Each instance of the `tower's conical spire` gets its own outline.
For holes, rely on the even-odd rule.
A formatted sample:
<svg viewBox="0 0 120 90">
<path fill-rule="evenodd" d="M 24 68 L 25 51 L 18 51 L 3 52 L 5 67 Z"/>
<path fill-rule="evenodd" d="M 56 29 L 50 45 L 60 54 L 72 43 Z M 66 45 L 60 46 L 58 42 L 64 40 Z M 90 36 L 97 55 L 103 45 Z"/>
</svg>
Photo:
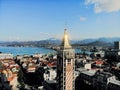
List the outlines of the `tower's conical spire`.
<svg viewBox="0 0 120 90">
<path fill-rule="evenodd" d="M 71 48 L 71 46 L 68 39 L 67 29 L 64 29 L 64 34 L 61 46 L 65 49 L 70 48 Z"/>
</svg>

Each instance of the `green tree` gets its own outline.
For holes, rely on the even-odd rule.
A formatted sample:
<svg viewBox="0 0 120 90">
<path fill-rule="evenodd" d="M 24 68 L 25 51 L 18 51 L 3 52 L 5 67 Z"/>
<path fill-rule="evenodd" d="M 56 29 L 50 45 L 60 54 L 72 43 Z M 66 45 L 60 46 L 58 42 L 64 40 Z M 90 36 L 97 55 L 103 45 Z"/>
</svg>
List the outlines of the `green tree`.
<svg viewBox="0 0 120 90">
<path fill-rule="evenodd" d="M 18 76 L 18 81 L 21 86 L 21 87 L 25 87 L 23 79 L 23 73 L 21 69 L 20 69 L 17 76 Z"/>
</svg>

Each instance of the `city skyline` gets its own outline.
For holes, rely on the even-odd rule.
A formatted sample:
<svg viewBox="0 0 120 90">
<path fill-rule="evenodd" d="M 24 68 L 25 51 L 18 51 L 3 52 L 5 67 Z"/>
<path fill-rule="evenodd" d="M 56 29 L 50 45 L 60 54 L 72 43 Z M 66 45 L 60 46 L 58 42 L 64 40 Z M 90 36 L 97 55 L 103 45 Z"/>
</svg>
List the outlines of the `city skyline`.
<svg viewBox="0 0 120 90">
<path fill-rule="evenodd" d="M 39 40 L 46 39 L 54 37 L 55 38 L 60 38 L 62 37 L 64 28 L 67 28 L 70 34 L 70 39 L 82 39 L 89 38 L 110 37 L 119 37 L 120 33 L 120 25 L 119 27 L 120 19 L 120 1 L 118 0 L 58 0 L 60 1 L 52 0 L 1 0 L 0 3 L 0 41 L 9 41 L 18 40 L 22 41 L 33 40 Z"/>
</svg>

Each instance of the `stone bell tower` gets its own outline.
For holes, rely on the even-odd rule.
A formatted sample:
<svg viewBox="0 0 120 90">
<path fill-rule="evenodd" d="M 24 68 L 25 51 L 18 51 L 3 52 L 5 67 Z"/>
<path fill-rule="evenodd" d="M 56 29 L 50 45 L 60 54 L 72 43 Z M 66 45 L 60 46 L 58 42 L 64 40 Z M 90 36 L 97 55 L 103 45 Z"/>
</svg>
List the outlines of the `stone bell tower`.
<svg viewBox="0 0 120 90">
<path fill-rule="evenodd" d="M 58 52 L 58 56 L 57 67 L 57 79 L 58 83 L 57 90 L 75 90 L 75 84 L 74 75 L 75 61 L 75 52 L 73 48 L 72 50 L 72 47 L 69 42 L 68 38 L 67 29 L 66 30 L 65 28 L 64 33 L 63 39 L 61 44 L 60 49 Z"/>
</svg>

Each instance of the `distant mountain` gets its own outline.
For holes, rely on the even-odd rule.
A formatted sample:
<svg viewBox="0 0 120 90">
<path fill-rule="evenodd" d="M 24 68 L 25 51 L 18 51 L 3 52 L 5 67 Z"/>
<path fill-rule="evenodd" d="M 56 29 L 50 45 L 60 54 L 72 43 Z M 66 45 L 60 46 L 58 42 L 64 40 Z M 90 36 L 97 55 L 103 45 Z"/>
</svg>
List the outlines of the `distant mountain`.
<svg viewBox="0 0 120 90">
<path fill-rule="evenodd" d="M 26 46 L 30 47 L 28 46 L 33 47 L 44 47 L 49 46 L 58 45 L 62 42 L 60 40 L 51 38 L 49 39 L 37 41 L 18 41 L 6 42 L 2 41 L 4 42 L 0 42 L 0 46 L 15 46 L 18 47 L 16 46 L 21 47 L 28 47 Z"/>
<path fill-rule="evenodd" d="M 79 40 L 75 43 L 80 44 L 86 44 L 91 43 L 97 41 L 97 39 L 86 39 L 82 40 Z"/>
<path fill-rule="evenodd" d="M 110 43 L 114 43 L 116 41 L 120 41 L 120 38 L 118 37 L 109 38 L 101 37 L 103 38 L 90 39 L 86 39 L 78 41 L 77 43 L 82 44 L 87 44 L 95 42 L 99 42 Z"/>
<path fill-rule="evenodd" d="M 0 44 L 2 46 L 29 46 L 36 47 L 47 46 L 60 45 L 61 44 L 61 40 L 53 38 L 49 38 L 49 39 L 37 41 L 20 41 L 22 42 L 18 41 L 8 42 L 1 41 Z M 101 38 L 91 39 L 77 40 L 71 40 L 70 42 L 71 44 L 82 45 L 86 45 L 97 46 L 95 45 L 100 46 L 113 46 L 114 42 L 116 41 L 120 41 L 120 38 L 119 37 L 107 38 L 103 37 Z"/>
<path fill-rule="evenodd" d="M 96 41 L 86 44 L 86 45 L 91 46 L 105 46 L 105 47 L 109 46 L 113 46 L 114 44 L 110 42 L 98 41 L 100 40 Z"/>
<path fill-rule="evenodd" d="M 44 41 L 48 41 L 48 42 L 53 44 L 60 45 L 61 41 L 61 40 L 53 38 L 50 38 Z"/>
<path fill-rule="evenodd" d="M 107 42 L 112 43 L 116 41 L 120 41 L 120 38 L 119 37 L 115 37 L 113 38 L 99 38 L 98 41 Z"/>
</svg>

